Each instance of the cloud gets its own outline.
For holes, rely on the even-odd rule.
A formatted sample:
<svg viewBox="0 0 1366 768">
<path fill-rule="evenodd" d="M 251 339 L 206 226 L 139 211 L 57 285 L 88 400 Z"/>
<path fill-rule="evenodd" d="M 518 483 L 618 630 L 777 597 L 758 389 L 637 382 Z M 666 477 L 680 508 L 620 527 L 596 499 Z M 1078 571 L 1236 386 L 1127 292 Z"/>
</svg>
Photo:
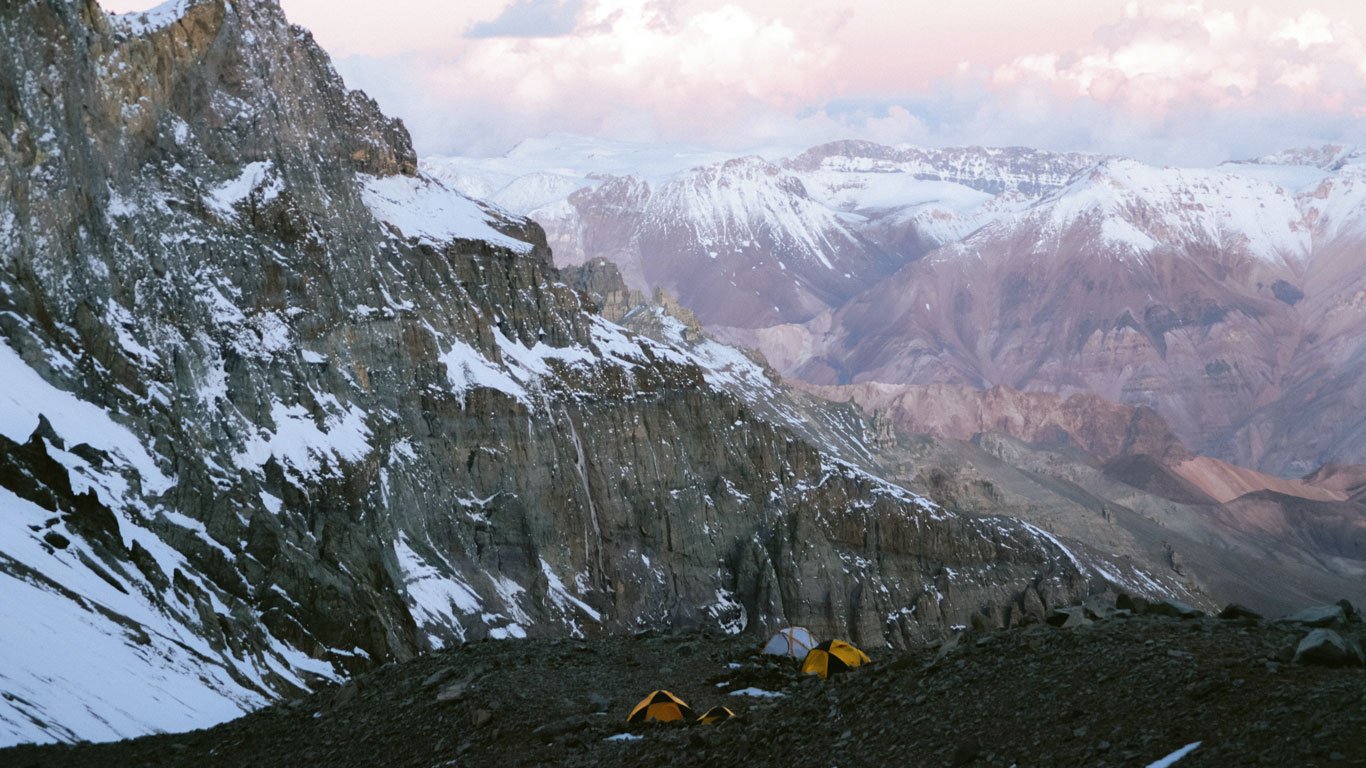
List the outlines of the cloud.
<svg viewBox="0 0 1366 768">
<path fill-rule="evenodd" d="M 1181 111 L 1199 105 L 1209 110 L 1272 109 L 1291 108 L 1366 116 L 1360 106 L 1366 93 L 1366 46 L 1353 28 L 1312 10 L 1293 16 L 1277 17 L 1255 8 L 1242 13 L 1208 10 L 1202 3 L 1151 5 L 1129 4 L 1121 21 L 1099 32 L 1097 44 L 1075 50 L 1021 57 L 993 71 L 992 82 L 999 90 L 1046 89 L 1059 100 L 1086 99 L 1144 119 L 1160 119 L 1170 111 Z"/>
<path fill-rule="evenodd" d="M 468 38 L 514 37 L 519 38 L 555 37 L 571 33 L 576 28 L 578 16 L 583 6 L 583 0 L 513 0 L 496 18 L 472 24 L 465 34 Z"/>
<path fill-rule="evenodd" d="M 806 38 L 786 22 L 730 4 L 693 11 L 676 2 L 640 2 L 636 0 L 597 0 L 584 5 L 571 32 L 555 37 L 486 37 L 462 41 L 459 48 L 442 56 L 349 57 L 337 63 L 351 84 L 364 88 L 407 122 L 421 147 L 430 151 L 497 152 L 528 135 L 574 132 L 630 139 L 727 143 L 752 141 L 766 126 L 788 119 L 808 103 L 811 82 L 828 80 L 825 72 L 837 58 L 837 50 L 820 39 Z"/>
<path fill-rule="evenodd" d="M 1259 154 L 1303 143 L 1360 141 L 1366 106 L 1366 45 L 1347 14 L 1306 9 L 1273 12 L 1241 1 L 1117 3 L 1106 16 L 1069 37 L 1030 34 L 1025 41 L 983 33 L 990 44 L 956 48 L 942 40 L 939 46 L 964 60 L 935 66 L 909 66 L 897 57 L 914 53 L 902 27 L 867 6 L 793 10 L 792 4 L 757 0 L 580 0 L 576 3 L 520 0 L 512 5 L 481 10 L 499 36 L 462 37 L 401 55 L 352 55 L 337 62 L 351 84 L 368 90 L 388 110 L 404 118 L 423 153 L 499 154 L 523 138 L 564 131 L 627 140 L 706 144 L 736 151 L 763 146 L 800 147 L 836 138 L 866 138 L 886 143 L 1024 145 L 1128 155 L 1155 162 L 1202 163 Z M 554 36 L 512 35 L 554 28 Z"/>
</svg>

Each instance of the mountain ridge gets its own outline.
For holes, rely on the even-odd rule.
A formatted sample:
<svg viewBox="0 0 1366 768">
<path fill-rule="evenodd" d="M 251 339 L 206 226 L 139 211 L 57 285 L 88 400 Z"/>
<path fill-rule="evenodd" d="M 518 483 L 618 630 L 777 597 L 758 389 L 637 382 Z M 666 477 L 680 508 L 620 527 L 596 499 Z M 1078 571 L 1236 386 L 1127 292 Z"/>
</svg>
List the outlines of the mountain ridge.
<svg viewBox="0 0 1366 768">
<path fill-rule="evenodd" d="M 1114 401 L 1155 407 L 1194 450 L 1273 474 L 1300 476 L 1327 462 L 1365 463 L 1360 414 L 1366 395 L 1353 381 L 1362 364 L 1359 248 L 1366 235 L 1366 199 L 1360 150 L 1340 146 L 1292 151 L 1209 169 L 1153 168 L 1128 159 L 1009 148 L 914 149 L 845 140 L 815 147 L 795 157 L 769 159 L 803 184 L 788 199 L 810 201 L 843 216 L 842 227 L 861 236 L 880 253 L 834 239 L 819 243 L 816 257 L 848 274 L 836 292 L 795 292 L 772 246 L 696 237 L 685 229 L 648 236 L 647 212 L 659 187 L 677 176 L 651 171 L 648 182 L 617 162 L 602 176 L 567 163 L 558 170 L 567 196 L 525 213 L 546 223 L 560 264 L 577 264 L 598 256 L 617 262 L 632 287 L 648 292 L 658 286 L 677 296 L 721 339 L 760 350 L 785 375 L 821 384 L 879 381 L 894 384 L 960 383 L 1054 392 L 1089 391 Z M 746 205 L 736 215 L 760 227 L 779 220 L 781 204 Z M 482 161 L 429 159 L 429 168 L 449 164 L 477 177 Z M 682 204 L 670 214 L 678 220 L 701 214 Z M 553 149 L 543 147 L 543 164 L 554 165 Z M 1024 329 L 1046 329 L 1027 339 Z"/>
</svg>

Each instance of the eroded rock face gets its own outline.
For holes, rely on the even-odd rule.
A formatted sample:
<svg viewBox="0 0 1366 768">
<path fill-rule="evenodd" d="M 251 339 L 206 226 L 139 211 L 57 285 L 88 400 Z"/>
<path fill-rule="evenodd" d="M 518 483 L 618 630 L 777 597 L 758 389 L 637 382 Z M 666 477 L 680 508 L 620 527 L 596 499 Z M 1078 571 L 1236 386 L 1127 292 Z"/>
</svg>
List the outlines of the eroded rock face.
<svg viewBox="0 0 1366 768">
<path fill-rule="evenodd" d="M 540 227 L 506 217 L 415 174 L 408 134 L 361 94 L 346 90 L 320 49 L 269 0 L 199 0 L 146 16 L 106 17 L 94 2 L 38 1 L 0 9 L 0 354 L 11 396 L 0 403 L 4 591 L 30 595 L 44 622 L 6 622 L 6 647 L 41 647 L 58 618 L 82 629 L 69 637 L 110 668 L 46 667 L 43 654 L 5 654 L 0 739 L 95 739 L 208 724 L 323 680 L 464 640 L 694 626 L 761 630 L 790 621 L 875 646 L 940 635 L 978 610 L 1008 618 L 1073 599 L 1126 566 L 1086 567 L 1098 557 L 1006 519 L 956 517 L 816 446 L 740 398 L 764 372 L 735 351 L 638 337 L 594 314 L 553 269 Z M 142 705 L 166 688 L 184 693 L 185 712 Z M 53 708 L 79 690 L 80 717 Z"/>
</svg>

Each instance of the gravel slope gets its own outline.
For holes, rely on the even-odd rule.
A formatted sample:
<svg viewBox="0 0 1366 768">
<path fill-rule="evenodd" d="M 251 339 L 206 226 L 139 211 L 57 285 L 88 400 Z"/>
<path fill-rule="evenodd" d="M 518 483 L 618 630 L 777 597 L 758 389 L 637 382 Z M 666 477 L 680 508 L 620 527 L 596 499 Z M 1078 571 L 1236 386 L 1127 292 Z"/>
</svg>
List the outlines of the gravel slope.
<svg viewBox="0 0 1366 768">
<path fill-rule="evenodd" d="M 1366 765 L 1366 668 L 1330 668 L 1289 662 L 1307 627 L 1251 620 L 1149 616 L 1109 619 L 1064 630 L 1044 625 L 964 635 L 946 646 L 899 651 L 872 649 L 875 664 L 829 682 L 797 676 L 793 666 L 754 655 L 757 639 L 654 635 L 583 642 L 560 640 L 482 642 L 380 669 L 353 682 L 207 730 L 100 745 L 25 747 L 0 752 L 5 766 L 249 766 L 272 765 L 389 766 L 647 765 L 844 766 L 870 765 L 981 766 L 1144 766 L 1196 741 L 1201 742 L 1178 766 Z M 667 687 L 700 711 L 722 702 L 741 716 L 720 726 L 624 724 L 625 717 L 637 700 L 656 687 Z M 774 699 L 729 694 L 746 687 L 785 694 Z M 1360 621 L 1339 629 L 1344 637 L 1363 639 Z"/>
</svg>

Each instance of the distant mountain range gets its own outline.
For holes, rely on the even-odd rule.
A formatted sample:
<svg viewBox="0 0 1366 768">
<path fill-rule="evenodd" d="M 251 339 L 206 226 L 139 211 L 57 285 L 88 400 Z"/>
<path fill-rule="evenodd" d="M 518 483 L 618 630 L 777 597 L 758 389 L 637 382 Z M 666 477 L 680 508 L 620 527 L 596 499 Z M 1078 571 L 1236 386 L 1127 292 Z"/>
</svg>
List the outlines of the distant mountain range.
<svg viewBox="0 0 1366 768">
<path fill-rule="evenodd" d="M 1081 391 L 1157 410 L 1193 450 L 1272 473 L 1301 476 L 1328 462 L 1366 463 L 1366 154 L 1349 146 L 1290 151 L 1210 169 L 1157 168 L 1127 159 L 1014 148 L 914 149 L 851 141 L 829 143 L 798 154 L 721 158 L 710 152 L 553 137 L 523 144 L 502 159 L 434 158 L 422 161 L 427 172 L 543 224 L 559 264 L 576 264 L 598 256 L 616 262 L 634 288 L 668 290 L 722 338 L 760 350 L 785 375 L 817 384 L 955 384 L 984 390 L 995 385 L 1067 395 Z"/>
</svg>

